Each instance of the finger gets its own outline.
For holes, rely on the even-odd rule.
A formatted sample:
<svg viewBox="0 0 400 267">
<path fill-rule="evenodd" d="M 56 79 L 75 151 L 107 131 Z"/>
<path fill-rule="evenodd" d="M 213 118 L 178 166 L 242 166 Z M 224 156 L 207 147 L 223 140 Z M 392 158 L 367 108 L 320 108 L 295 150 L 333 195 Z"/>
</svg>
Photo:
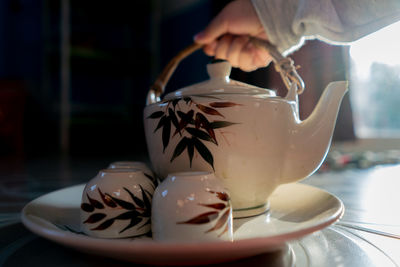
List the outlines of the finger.
<svg viewBox="0 0 400 267">
<path fill-rule="evenodd" d="M 231 45 L 227 53 L 227 58 L 229 62 L 230 62 L 232 66 L 237 67 L 239 66 L 239 58 L 241 50 L 243 49 L 249 39 L 247 36 L 241 36 L 233 38 Z"/>
<path fill-rule="evenodd" d="M 209 44 L 205 45 L 203 48 L 204 53 L 209 56 L 215 56 L 217 45 L 217 41 L 214 41 Z"/>
<path fill-rule="evenodd" d="M 215 57 L 219 59 L 227 59 L 227 54 L 228 50 L 231 45 L 232 41 L 232 36 L 230 35 L 224 35 L 218 42 L 217 49 L 216 47 Z"/>
<path fill-rule="evenodd" d="M 253 56 L 251 52 L 252 47 L 254 47 L 249 41 L 241 51 L 239 58 L 239 67 L 244 71 L 249 72 L 255 70 L 256 68 L 253 64 Z"/>
<path fill-rule="evenodd" d="M 272 60 L 270 58 L 266 59 L 262 59 L 256 56 L 254 56 L 252 62 L 253 60 L 252 64 L 256 69 L 265 67 L 269 65 L 269 64 Z"/>
<path fill-rule="evenodd" d="M 269 65 L 272 60 L 272 58 L 268 51 L 254 47 L 253 52 L 253 65 L 258 68 L 265 67 Z"/>
</svg>

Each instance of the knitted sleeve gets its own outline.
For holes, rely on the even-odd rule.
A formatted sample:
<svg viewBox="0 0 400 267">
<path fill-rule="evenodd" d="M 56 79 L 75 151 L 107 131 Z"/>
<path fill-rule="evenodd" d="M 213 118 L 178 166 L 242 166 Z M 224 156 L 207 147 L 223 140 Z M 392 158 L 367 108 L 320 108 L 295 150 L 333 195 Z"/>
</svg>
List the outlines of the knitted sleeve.
<svg viewBox="0 0 400 267">
<path fill-rule="evenodd" d="M 334 44 L 344 44 L 358 39 L 390 24 L 400 20 L 400 0 L 293 0 L 252 0 L 253 5 L 264 27 L 270 42 L 276 45 L 281 53 L 287 54 L 295 50 L 302 45 L 305 39 L 319 39 Z"/>
</svg>

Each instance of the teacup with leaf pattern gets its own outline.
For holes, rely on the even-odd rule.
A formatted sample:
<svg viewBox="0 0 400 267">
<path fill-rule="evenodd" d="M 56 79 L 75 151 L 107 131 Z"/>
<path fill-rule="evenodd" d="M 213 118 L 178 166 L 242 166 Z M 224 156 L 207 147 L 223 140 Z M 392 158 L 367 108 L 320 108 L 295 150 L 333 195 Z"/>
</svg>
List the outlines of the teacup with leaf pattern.
<svg viewBox="0 0 400 267">
<path fill-rule="evenodd" d="M 157 241 L 176 242 L 222 241 L 232 241 L 233 237 L 232 230 L 232 211 L 229 194 L 220 181 L 212 172 L 182 172 L 169 175 L 156 189 L 154 193 L 152 205 L 152 229 L 153 239 Z"/>
<path fill-rule="evenodd" d="M 149 234 L 151 230 L 151 202 L 155 187 L 153 180 L 141 170 L 125 168 L 118 168 L 114 169 L 106 169 L 99 171 L 98 175 L 88 182 L 84 189 L 82 197 L 80 215 L 81 231 L 90 236 L 102 238 L 123 238 L 132 237 Z"/>
</svg>

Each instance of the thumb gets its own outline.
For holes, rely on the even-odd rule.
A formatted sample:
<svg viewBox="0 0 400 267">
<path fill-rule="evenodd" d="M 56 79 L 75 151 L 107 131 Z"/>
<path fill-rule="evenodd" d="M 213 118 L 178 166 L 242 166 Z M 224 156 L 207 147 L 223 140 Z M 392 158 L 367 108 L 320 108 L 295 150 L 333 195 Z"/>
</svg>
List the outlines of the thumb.
<svg viewBox="0 0 400 267">
<path fill-rule="evenodd" d="M 194 41 L 200 44 L 209 44 L 215 40 L 219 37 L 228 32 L 228 25 L 227 21 L 223 18 L 223 13 L 219 13 L 209 24 L 204 30 L 194 36 Z"/>
</svg>

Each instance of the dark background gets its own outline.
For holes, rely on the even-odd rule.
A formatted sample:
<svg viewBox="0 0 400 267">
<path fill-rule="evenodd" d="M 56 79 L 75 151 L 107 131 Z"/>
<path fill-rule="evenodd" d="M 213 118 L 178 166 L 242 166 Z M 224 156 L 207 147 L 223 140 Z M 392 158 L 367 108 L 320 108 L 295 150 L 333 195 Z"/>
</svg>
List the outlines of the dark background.
<svg viewBox="0 0 400 267">
<path fill-rule="evenodd" d="M 61 71 L 62 0 L 1 0 L 0 5 L 0 158 L 20 157 L 27 158 L 58 155 L 96 157 L 110 156 L 131 159 L 146 156 L 146 146 L 142 121 L 142 114 L 148 89 L 162 69 L 175 54 L 192 42 L 193 35 L 202 30 L 228 1 L 185 1 L 181 0 L 123 1 L 89 1 L 69 0 L 69 10 L 70 66 L 69 85 L 70 119 L 67 130 L 68 143 L 61 143 Z M 301 116 L 307 116 L 315 105 L 321 91 L 329 81 L 342 79 L 346 77 L 345 64 L 346 58 L 341 47 L 332 47 L 314 40 L 294 55 L 295 62 L 303 66 L 299 71 L 307 85 L 307 92 L 302 98 Z M 167 87 L 167 92 L 206 79 L 205 65 L 211 60 L 201 52 L 197 52 L 180 64 Z M 251 73 L 245 73 L 238 70 L 233 71 L 232 78 L 263 87 L 283 88 L 271 66 Z M 347 112 L 338 123 L 346 126 L 347 131 L 335 133 L 335 139 L 353 138 L 351 114 Z M 343 108 L 350 110 L 347 98 Z"/>
</svg>

